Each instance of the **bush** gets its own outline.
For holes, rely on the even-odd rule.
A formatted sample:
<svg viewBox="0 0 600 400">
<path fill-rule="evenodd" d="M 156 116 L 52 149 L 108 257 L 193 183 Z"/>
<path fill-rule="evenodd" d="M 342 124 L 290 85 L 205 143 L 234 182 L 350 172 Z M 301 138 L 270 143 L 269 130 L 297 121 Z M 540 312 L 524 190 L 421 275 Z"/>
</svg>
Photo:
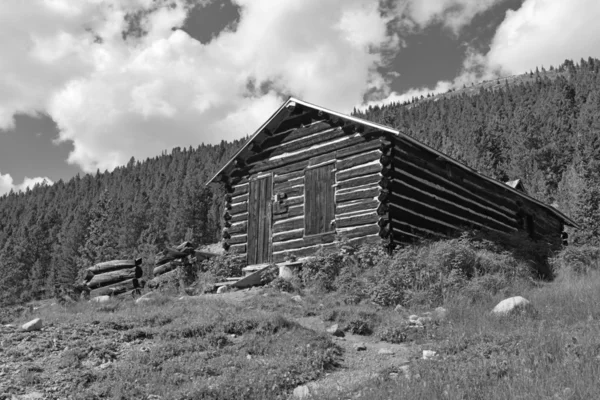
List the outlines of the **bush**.
<svg viewBox="0 0 600 400">
<path fill-rule="evenodd" d="M 558 275 L 572 273 L 575 275 L 584 275 L 589 273 L 593 270 L 600 271 L 600 247 L 585 245 L 580 246 L 568 246 L 558 253 L 555 257 L 550 260 L 554 273 Z"/>
<path fill-rule="evenodd" d="M 242 268 L 246 265 L 242 258 L 233 256 L 228 254 L 223 255 L 219 255 L 202 262 L 201 267 L 202 272 L 207 272 L 217 279 L 222 279 L 242 275 Z"/>
</svg>

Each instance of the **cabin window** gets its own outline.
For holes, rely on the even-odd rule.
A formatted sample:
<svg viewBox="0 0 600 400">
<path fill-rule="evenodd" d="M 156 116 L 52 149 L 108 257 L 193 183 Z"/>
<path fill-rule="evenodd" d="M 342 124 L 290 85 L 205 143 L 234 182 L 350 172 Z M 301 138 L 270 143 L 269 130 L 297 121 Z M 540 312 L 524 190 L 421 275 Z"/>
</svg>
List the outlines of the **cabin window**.
<svg viewBox="0 0 600 400">
<path fill-rule="evenodd" d="M 334 169 L 334 163 L 329 164 L 307 169 L 305 172 L 305 208 L 304 212 L 305 224 L 305 235 L 312 235 L 325 233 L 335 231 L 335 227 L 332 223 L 335 218 L 335 209 L 334 186 L 335 182 Z"/>
</svg>

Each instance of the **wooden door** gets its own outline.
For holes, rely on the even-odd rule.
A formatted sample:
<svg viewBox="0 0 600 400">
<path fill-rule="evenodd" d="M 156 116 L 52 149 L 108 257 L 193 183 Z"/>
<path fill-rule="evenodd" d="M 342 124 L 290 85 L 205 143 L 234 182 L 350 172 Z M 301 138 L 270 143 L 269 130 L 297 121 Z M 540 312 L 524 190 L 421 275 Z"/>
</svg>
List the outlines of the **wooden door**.
<svg viewBox="0 0 600 400">
<path fill-rule="evenodd" d="M 334 182 L 335 184 L 334 164 L 328 164 L 318 167 L 310 168 L 305 171 L 305 235 L 310 235 L 326 233 L 335 231 L 335 228 L 331 225 L 331 221 L 335 219 L 335 213 Z"/>
<path fill-rule="evenodd" d="M 272 175 L 266 175 L 254 180 L 250 181 L 249 186 L 248 222 L 247 253 L 247 261 L 248 265 L 252 265 L 271 262 L 272 256 L 271 246 L 272 202 Z"/>
</svg>

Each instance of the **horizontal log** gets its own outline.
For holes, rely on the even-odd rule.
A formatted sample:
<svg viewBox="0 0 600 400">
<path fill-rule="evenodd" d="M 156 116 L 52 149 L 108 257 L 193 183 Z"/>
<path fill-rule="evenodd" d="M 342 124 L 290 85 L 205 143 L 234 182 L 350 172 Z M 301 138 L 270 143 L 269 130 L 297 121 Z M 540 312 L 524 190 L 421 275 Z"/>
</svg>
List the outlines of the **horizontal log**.
<svg viewBox="0 0 600 400">
<path fill-rule="evenodd" d="M 407 215 L 406 221 L 400 221 L 394 220 L 393 223 L 392 228 L 394 232 L 399 231 L 411 234 L 420 238 L 427 238 L 431 237 L 444 239 L 449 237 L 449 236 L 441 232 L 441 229 L 436 228 L 435 225 L 423 220 L 417 220 L 413 217 Z M 401 240 L 400 236 L 394 235 L 394 242 Z"/>
<path fill-rule="evenodd" d="M 285 194 L 285 197 L 294 197 L 299 196 L 304 194 L 304 185 L 302 184 L 282 189 L 278 189 L 276 192 L 277 195 L 281 194 L 279 193 Z"/>
<path fill-rule="evenodd" d="M 390 226 L 391 221 L 389 218 L 385 217 L 380 217 L 377 223 L 380 228 L 382 228 Z"/>
<path fill-rule="evenodd" d="M 248 213 L 246 212 L 247 213 L 242 213 L 231 216 L 230 217 L 228 222 L 230 223 L 230 227 L 234 224 L 236 223 L 243 222 L 248 220 Z"/>
<path fill-rule="evenodd" d="M 272 132 L 274 136 L 292 130 L 303 129 L 307 125 L 312 124 L 318 117 L 316 110 L 309 109 L 299 114 L 291 115 L 283 121 L 279 125 L 276 130 Z"/>
<path fill-rule="evenodd" d="M 278 184 L 284 184 L 289 181 L 299 178 L 304 178 L 304 171 L 300 170 L 299 171 L 289 172 L 291 173 L 279 174 L 274 174 L 273 183 L 274 181 L 274 187 L 277 187 Z"/>
<path fill-rule="evenodd" d="M 117 283 L 121 281 L 132 279 L 137 279 L 141 278 L 143 274 L 143 270 L 138 266 L 136 267 L 114 271 L 108 272 L 102 274 L 96 275 L 89 281 L 87 285 L 90 289 L 94 289 L 105 286 Z"/>
<path fill-rule="evenodd" d="M 167 272 L 176 269 L 179 265 L 180 267 L 181 263 L 172 261 L 173 262 L 170 262 L 154 268 L 153 273 L 154 276 L 158 276 Z"/>
<path fill-rule="evenodd" d="M 322 165 L 335 162 L 336 158 L 335 155 L 335 151 L 328 153 L 318 156 L 310 158 L 308 165 L 308 167 L 314 167 L 318 165 Z"/>
<path fill-rule="evenodd" d="M 480 213 L 494 218 L 503 223 L 514 226 L 515 222 L 515 210 L 509 210 L 499 205 L 477 193 L 473 193 L 462 186 L 448 180 L 430 171 L 424 170 L 404 160 L 396 159 L 397 168 L 394 173 L 394 180 L 400 180 L 406 182 L 414 187 L 429 191 L 437 196 L 447 198 L 456 203 L 468 203 L 468 207 Z"/>
<path fill-rule="evenodd" d="M 140 265 L 140 263 L 136 263 L 136 260 L 113 260 L 100 263 L 93 265 L 86 270 L 95 275 L 117 270 L 133 268 L 137 265 Z"/>
<path fill-rule="evenodd" d="M 280 214 L 284 214 L 288 212 L 289 207 L 282 201 L 281 201 L 273 204 L 273 213 L 275 216 Z"/>
<path fill-rule="evenodd" d="M 336 151 L 336 159 L 342 159 L 352 156 L 356 154 L 362 153 L 378 149 L 380 149 L 381 145 L 379 140 L 373 140 L 365 139 L 367 140 L 363 143 L 358 144 L 352 147 L 345 148 L 340 150 Z"/>
<path fill-rule="evenodd" d="M 230 243 L 229 245 L 228 241 L 224 240 L 222 243 L 222 248 L 226 251 L 228 251 L 230 247 Z"/>
<path fill-rule="evenodd" d="M 466 221 L 470 224 L 475 223 L 480 225 L 484 225 L 497 230 L 507 232 L 514 232 L 516 228 L 499 221 L 485 214 L 480 213 L 467 207 L 469 203 L 458 204 L 451 201 L 444 197 L 439 197 L 426 190 L 422 190 L 403 181 L 399 180 L 394 180 L 392 192 L 397 193 L 402 193 L 403 197 L 411 198 L 420 203 L 426 204 L 437 209 L 440 209 L 449 214 L 455 215 L 460 218 Z"/>
<path fill-rule="evenodd" d="M 348 188 L 363 186 L 369 184 L 374 184 L 379 182 L 383 178 L 379 172 L 374 174 L 366 175 L 355 178 L 353 178 L 346 180 L 341 180 L 337 179 L 336 187 L 338 190 L 343 189 L 350 189 Z"/>
<path fill-rule="evenodd" d="M 247 233 L 247 222 L 241 222 L 239 223 L 233 224 L 228 230 L 229 234 L 232 235 L 239 234 L 243 234 Z"/>
<path fill-rule="evenodd" d="M 336 173 L 336 181 L 342 181 L 357 177 L 381 172 L 382 168 L 381 164 L 377 160 L 368 163 L 350 168 Z"/>
<path fill-rule="evenodd" d="M 379 218 L 377 212 L 369 212 L 369 213 L 354 215 L 348 217 L 338 218 L 336 216 L 336 228 L 342 228 L 361 225 L 372 224 L 377 222 Z"/>
<path fill-rule="evenodd" d="M 365 225 L 352 227 L 347 228 L 337 229 L 337 233 L 340 237 L 348 239 L 364 236 L 378 234 L 380 229 L 377 224 L 369 224 Z"/>
<path fill-rule="evenodd" d="M 302 171 L 302 175 L 298 177 L 292 178 L 289 179 L 283 182 L 277 183 L 273 185 L 273 191 L 276 193 L 287 190 L 289 188 L 295 186 L 302 186 L 304 183 L 304 175 Z"/>
<path fill-rule="evenodd" d="M 336 162 L 336 170 L 340 171 L 368 163 L 380 159 L 382 152 L 378 149 L 364 153 L 360 153 L 356 155 L 340 160 Z"/>
<path fill-rule="evenodd" d="M 301 229 L 296 229 L 288 231 L 281 232 L 273 234 L 273 243 L 285 241 L 295 239 L 302 238 L 304 233 L 304 228 L 299 228 Z"/>
<path fill-rule="evenodd" d="M 244 244 L 240 244 L 230 245 L 228 252 L 234 254 L 238 254 L 245 253 L 247 248 L 246 243 L 242 243 Z"/>
<path fill-rule="evenodd" d="M 296 196 L 291 198 L 287 198 L 281 203 L 283 204 L 289 207 L 290 207 L 302 204 L 303 206 L 304 202 L 304 196 L 302 195 L 300 196 Z"/>
<path fill-rule="evenodd" d="M 395 225 L 396 221 L 409 224 L 415 227 L 424 229 L 427 233 L 434 233 L 440 236 L 446 236 L 451 235 L 462 230 L 461 227 L 453 225 L 445 221 L 439 220 L 427 214 L 423 214 L 395 202 L 390 203 L 391 209 L 390 213 Z"/>
<path fill-rule="evenodd" d="M 227 240 L 230 245 L 245 243 L 247 242 L 247 235 L 245 234 L 240 234 L 242 235 L 238 235 L 232 236 Z"/>
<path fill-rule="evenodd" d="M 249 202 L 245 201 L 240 203 L 231 204 L 229 211 L 230 215 L 238 214 L 247 212 L 248 210 L 248 203 Z"/>
<path fill-rule="evenodd" d="M 277 221 L 281 220 L 295 217 L 300 216 L 304 214 L 304 206 L 302 205 L 296 205 L 298 206 L 288 207 L 286 212 L 273 215 L 273 221 Z"/>
<path fill-rule="evenodd" d="M 367 198 L 365 199 L 360 199 L 350 202 L 340 203 L 336 208 L 336 217 L 339 215 L 360 211 L 364 211 L 374 209 L 380 204 L 376 199 Z"/>
<path fill-rule="evenodd" d="M 275 222 L 273 225 L 273 233 L 277 233 L 291 230 L 296 229 L 304 228 L 304 217 L 295 217 Z"/>
<path fill-rule="evenodd" d="M 231 196 L 237 196 L 248 193 L 249 187 L 248 183 L 243 183 L 245 184 L 242 184 L 234 185 L 232 188 Z"/>
<path fill-rule="evenodd" d="M 390 185 L 391 181 L 391 178 L 389 177 L 383 177 L 379 180 L 378 184 L 381 188 L 386 189 L 388 189 Z"/>
<path fill-rule="evenodd" d="M 243 194 L 238 196 L 232 197 L 230 203 L 234 203 L 247 202 L 249 198 L 249 194 L 247 193 Z"/>
<path fill-rule="evenodd" d="M 390 238 L 390 237 L 392 234 L 392 230 L 390 226 L 388 225 L 380 226 L 379 237 L 383 239 L 385 239 Z"/>
<path fill-rule="evenodd" d="M 380 191 L 379 186 L 367 186 L 362 188 L 349 191 L 340 192 L 336 192 L 335 197 L 336 203 L 340 203 L 360 199 L 373 199 L 379 195 Z"/>
<path fill-rule="evenodd" d="M 91 290 L 90 297 L 95 297 L 105 295 L 111 295 L 113 296 L 124 293 L 131 290 L 136 289 L 140 287 L 139 283 L 137 279 L 130 279 L 115 284 L 102 287 L 97 289 Z"/>
<path fill-rule="evenodd" d="M 298 258 L 310 256 L 313 256 L 321 249 L 326 251 L 336 249 L 336 243 L 331 243 L 329 244 L 323 244 L 306 247 L 298 249 L 285 250 L 278 252 L 273 252 L 273 262 L 281 262 L 285 260 L 289 256 L 293 256 Z"/>
<path fill-rule="evenodd" d="M 330 129 L 333 129 L 329 122 L 323 119 L 319 118 L 315 121 L 308 125 L 303 127 L 303 128 L 274 135 L 262 144 L 267 147 L 271 147 L 279 145 L 292 141 L 320 132 Z"/>
<path fill-rule="evenodd" d="M 273 251 L 276 252 L 284 250 L 301 248 L 311 246 L 318 244 L 331 243 L 335 240 L 335 231 L 330 233 L 307 236 L 306 237 L 293 240 L 282 241 L 278 242 L 274 241 L 273 244 Z"/>
</svg>

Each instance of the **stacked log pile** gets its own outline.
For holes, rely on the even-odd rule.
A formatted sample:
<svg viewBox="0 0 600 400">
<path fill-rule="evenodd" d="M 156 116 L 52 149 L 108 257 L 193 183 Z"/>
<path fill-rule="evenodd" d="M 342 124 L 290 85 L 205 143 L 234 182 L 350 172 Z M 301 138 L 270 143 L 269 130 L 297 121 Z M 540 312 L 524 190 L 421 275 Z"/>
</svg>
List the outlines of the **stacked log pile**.
<svg viewBox="0 0 600 400">
<path fill-rule="evenodd" d="M 139 292 L 144 285 L 144 281 L 140 279 L 144 274 L 140 266 L 143 259 L 139 258 L 135 260 L 114 260 L 100 263 L 88 268 L 85 272 L 84 284 L 90 291 L 90 297 L 95 297 L 105 295 L 117 296 L 118 295 L 130 295 L 134 292 Z"/>
<path fill-rule="evenodd" d="M 196 261 L 196 255 L 195 246 L 191 243 L 186 241 L 175 247 L 167 248 L 163 251 L 157 254 L 156 259 L 155 267 L 153 271 L 154 278 L 148 282 L 148 287 L 151 289 L 156 289 L 168 282 L 176 281 L 182 277 L 182 269 L 194 265 Z"/>
</svg>

